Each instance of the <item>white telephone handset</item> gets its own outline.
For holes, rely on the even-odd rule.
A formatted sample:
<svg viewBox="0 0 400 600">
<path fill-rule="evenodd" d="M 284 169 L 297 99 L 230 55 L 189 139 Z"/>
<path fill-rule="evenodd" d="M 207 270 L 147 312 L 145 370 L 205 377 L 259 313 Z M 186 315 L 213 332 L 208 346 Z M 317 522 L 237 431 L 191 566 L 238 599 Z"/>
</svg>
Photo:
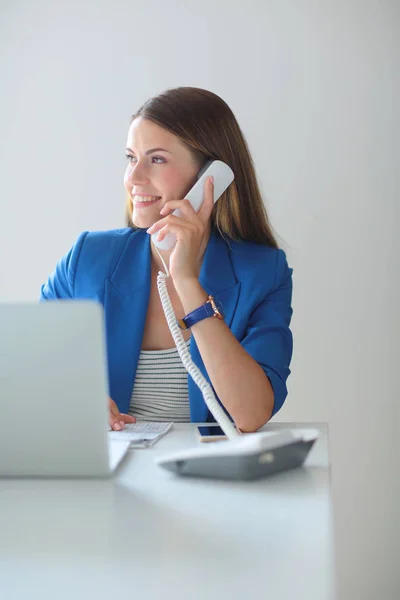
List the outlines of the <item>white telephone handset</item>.
<svg viewBox="0 0 400 600">
<path fill-rule="evenodd" d="M 229 439 L 233 439 L 240 435 L 223 409 L 216 399 L 212 388 L 192 360 L 174 313 L 167 289 L 166 279 L 169 275 L 168 269 L 160 253 L 160 257 L 166 272 L 159 271 L 157 278 L 157 285 L 162 305 L 168 325 L 182 361 L 186 369 L 202 392 L 207 406 Z M 216 202 L 234 179 L 234 175 L 229 166 L 220 161 L 207 162 L 198 175 L 198 180 L 186 197 L 191 203 L 194 208 L 198 213 L 204 199 L 205 183 L 209 176 L 214 176 L 214 202 Z M 157 248 L 164 249 L 171 249 L 176 242 L 176 236 L 169 233 L 160 243 L 157 239 L 157 234 L 152 234 L 152 240 Z M 172 214 L 180 214 L 179 208 Z"/>
<path fill-rule="evenodd" d="M 205 184 L 208 177 L 213 175 L 214 179 L 214 203 L 218 200 L 234 179 L 234 174 L 230 167 L 223 162 L 218 160 L 208 161 L 198 174 L 198 180 L 185 197 L 189 201 L 197 213 L 200 209 L 204 199 Z M 161 242 L 157 240 L 158 232 L 152 235 L 152 242 L 160 249 L 167 250 L 172 248 L 176 242 L 176 238 L 174 234 L 168 233 Z M 171 214 L 181 216 L 181 211 L 177 209 Z"/>
</svg>

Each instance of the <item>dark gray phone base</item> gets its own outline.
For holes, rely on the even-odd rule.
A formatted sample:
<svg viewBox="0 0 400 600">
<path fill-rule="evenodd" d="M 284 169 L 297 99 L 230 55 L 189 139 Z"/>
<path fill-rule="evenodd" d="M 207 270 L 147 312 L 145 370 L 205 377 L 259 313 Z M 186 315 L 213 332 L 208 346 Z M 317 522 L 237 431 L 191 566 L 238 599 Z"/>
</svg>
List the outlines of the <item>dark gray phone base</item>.
<svg viewBox="0 0 400 600">
<path fill-rule="evenodd" d="M 302 466 L 316 439 L 305 441 L 300 440 L 269 450 L 264 450 L 253 454 L 242 455 L 195 457 L 184 460 L 172 460 L 161 465 L 168 470 L 182 476 L 201 477 L 230 480 L 253 480 L 274 475 Z"/>
</svg>

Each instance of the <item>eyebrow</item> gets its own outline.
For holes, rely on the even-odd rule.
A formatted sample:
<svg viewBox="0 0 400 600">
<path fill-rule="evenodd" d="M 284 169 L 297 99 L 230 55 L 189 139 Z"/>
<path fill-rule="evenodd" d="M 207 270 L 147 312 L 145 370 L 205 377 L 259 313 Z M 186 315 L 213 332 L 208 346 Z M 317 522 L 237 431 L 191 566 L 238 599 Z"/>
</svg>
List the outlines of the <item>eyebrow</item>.
<svg viewBox="0 0 400 600">
<path fill-rule="evenodd" d="M 171 152 L 165 149 L 159 147 L 157 148 L 153 148 L 146 151 L 145 154 L 148 155 L 152 153 L 157 151 L 161 151 L 166 152 L 171 154 Z M 131 148 L 126 148 L 125 150 L 134 154 L 133 150 L 129 149 Z"/>
</svg>

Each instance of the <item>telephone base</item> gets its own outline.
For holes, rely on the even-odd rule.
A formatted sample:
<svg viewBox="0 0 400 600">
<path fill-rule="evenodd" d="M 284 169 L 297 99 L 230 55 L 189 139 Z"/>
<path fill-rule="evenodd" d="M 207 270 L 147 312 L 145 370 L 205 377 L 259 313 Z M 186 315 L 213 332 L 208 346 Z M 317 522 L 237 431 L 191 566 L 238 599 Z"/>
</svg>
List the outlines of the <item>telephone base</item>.
<svg viewBox="0 0 400 600">
<path fill-rule="evenodd" d="M 221 441 L 207 444 L 208 448 L 196 448 L 157 458 L 157 463 L 162 467 L 180 476 L 190 476 L 242 481 L 258 479 L 299 467 L 303 464 L 318 436 L 318 430 L 296 431 L 284 430 L 279 432 L 263 432 L 244 435 L 240 438 L 230 441 Z"/>
</svg>

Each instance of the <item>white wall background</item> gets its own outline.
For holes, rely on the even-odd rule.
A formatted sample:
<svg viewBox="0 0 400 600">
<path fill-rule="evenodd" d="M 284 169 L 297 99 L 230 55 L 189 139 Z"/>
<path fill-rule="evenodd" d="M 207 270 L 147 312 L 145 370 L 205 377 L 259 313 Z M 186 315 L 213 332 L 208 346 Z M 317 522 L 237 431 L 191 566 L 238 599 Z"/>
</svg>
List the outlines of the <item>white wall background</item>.
<svg viewBox="0 0 400 600">
<path fill-rule="evenodd" d="M 394 377 L 398 335 L 396 234 L 398 212 L 395 202 L 395 83 L 395 29 L 399 23 L 399 4 L 394 1 L 283 1 L 176 0 L 144 2 L 124 0 L 58 3 L 45 0 L 17 0 L 1 3 L 0 218 L 0 301 L 37 299 L 41 285 L 62 254 L 67 251 L 80 231 L 122 227 L 124 196 L 122 181 L 125 162 L 123 151 L 130 116 L 144 100 L 170 86 L 189 85 L 208 88 L 222 96 L 234 111 L 248 139 L 274 227 L 280 235 L 294 271 L 293 328 L 295 343 L 289 398 L 278 420 L 330 421 L 333 462 L 341 466 L 333 474 L 339 543 L 350 544 L 350 550 L 338 552 L 341 598 L 391 598 L 393 580 L 378 579 L 379 568 L 391 565 L 391 554 L 383 552 L 384 530 L 376 525 L 376 513 L 388 513 L 390 500 L 380 492 L 382 481 L 376 483 L 373 497 L 367 491 L 371 471 L 353 439 L 355 431 L 358 445 L 371 438 L 384 444 L 389 458 L 389 435 L 396 437 L 394 411 L 397 407 Z M 373 562 L 380 588 L 372 586 L 364 567 L 379 547 Z M 361 503 L 367 511 L 369 524 L 374 523 L 374 543 L 357 511 Z M 382 471 L 381 454 L 370 467 Z M 354 487 L 355 473 L 360 483 Z"/>
</svg>

